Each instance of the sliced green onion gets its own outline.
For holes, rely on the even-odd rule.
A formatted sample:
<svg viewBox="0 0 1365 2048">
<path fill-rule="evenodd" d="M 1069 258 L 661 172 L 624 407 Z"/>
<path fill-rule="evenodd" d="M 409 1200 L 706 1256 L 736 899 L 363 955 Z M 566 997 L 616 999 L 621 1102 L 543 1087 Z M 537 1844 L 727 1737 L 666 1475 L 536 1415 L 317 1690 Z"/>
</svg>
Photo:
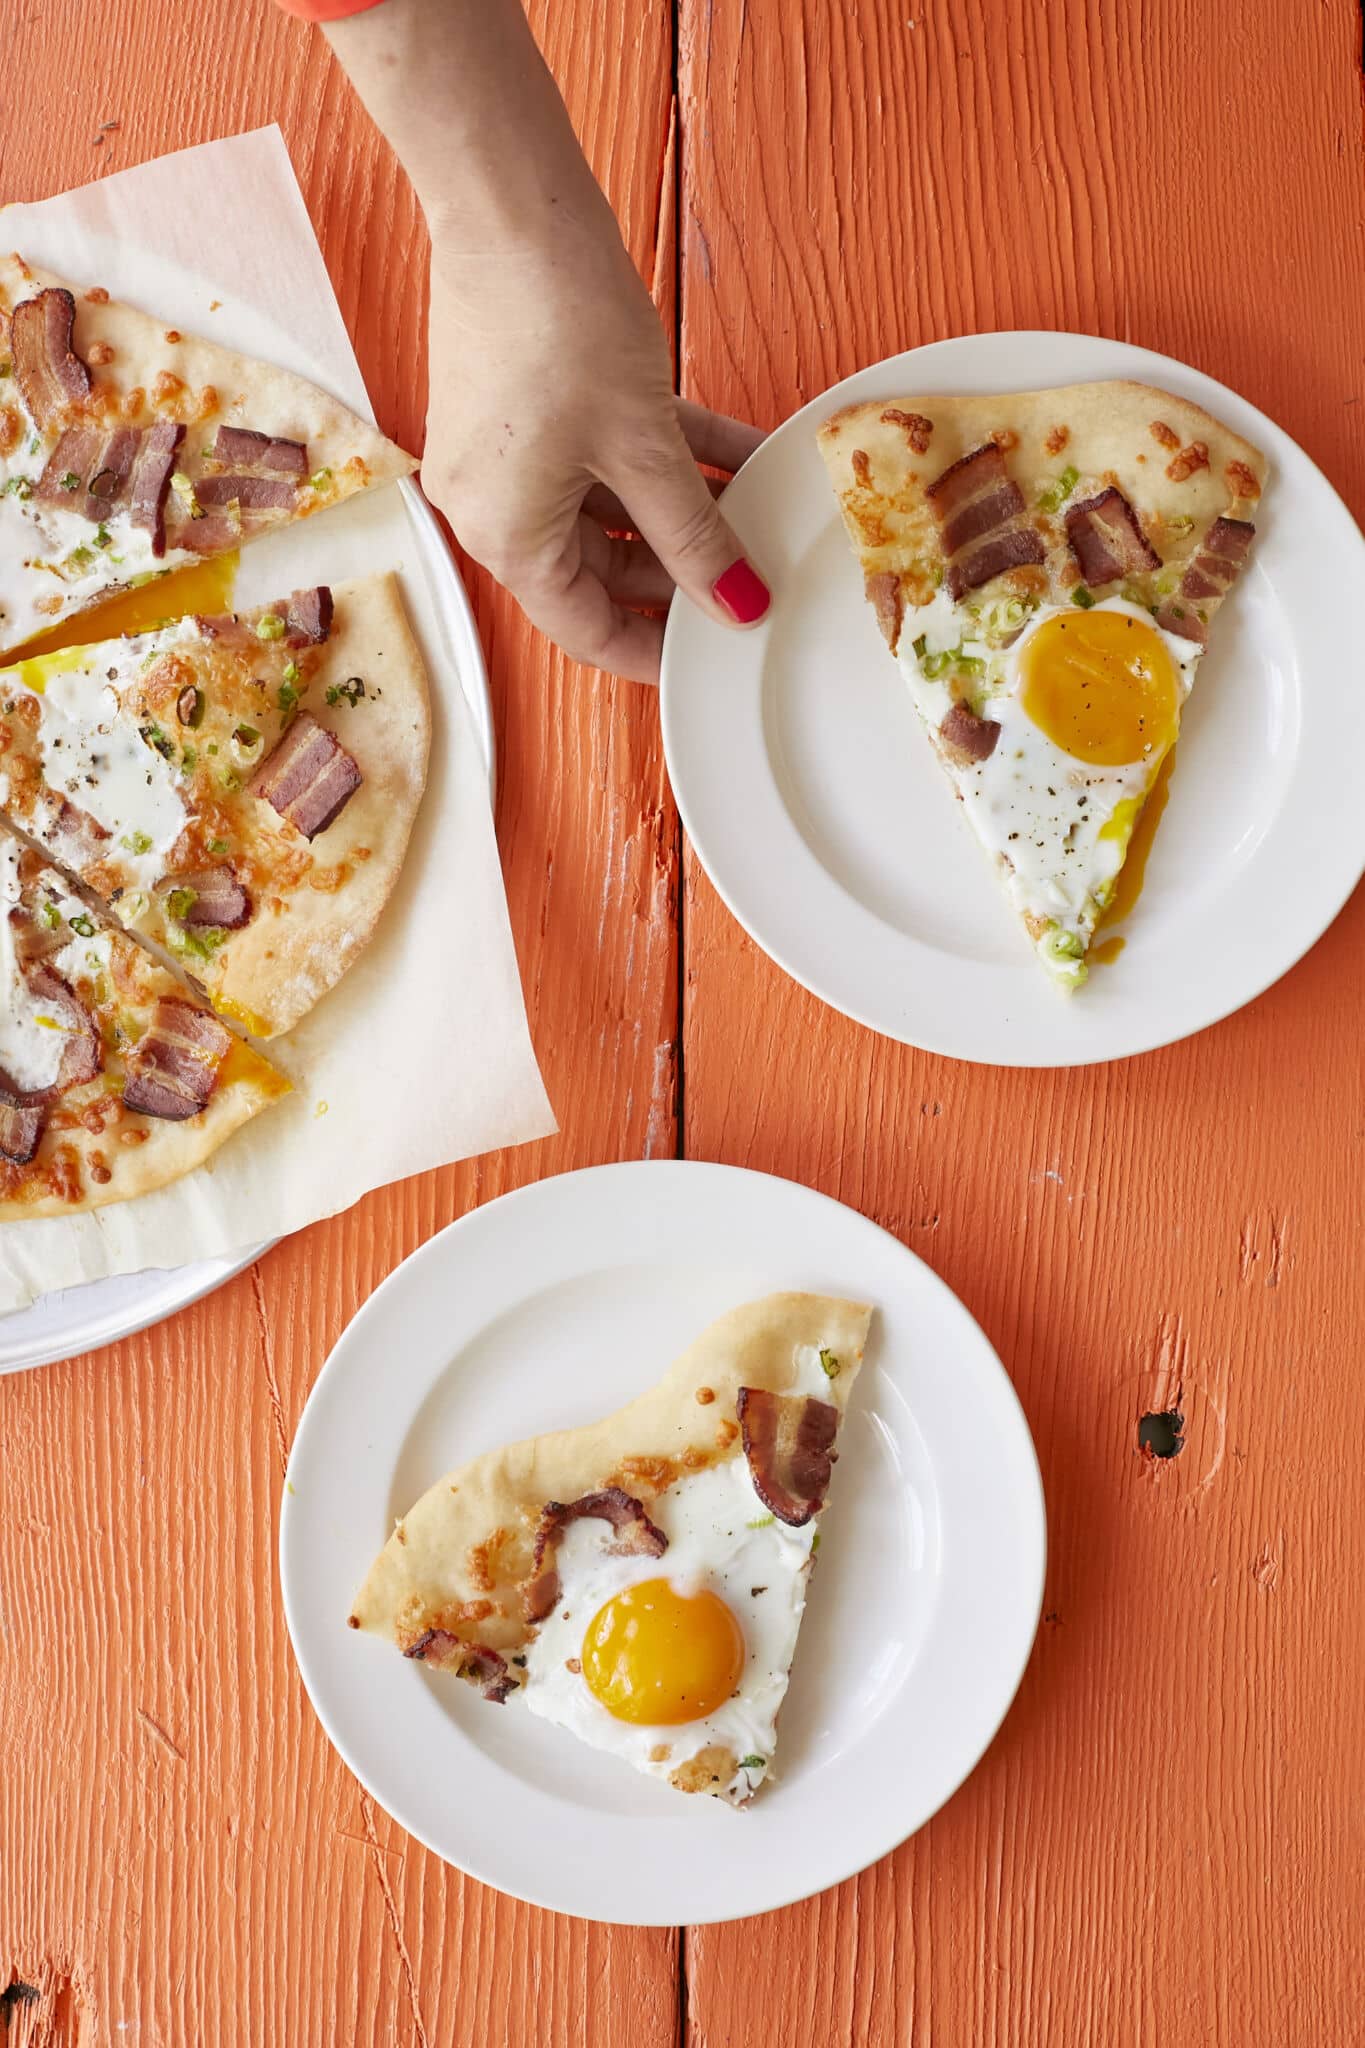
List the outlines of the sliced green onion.
<svg viewBox="0 0 1365 2048">
<path fill-rule="evenodd" d="M 183 924 L 197 899 L 197 892 L 186 886 L 180 886 L 169 891 L 166 899 L 169 911 L 176 920 Z"/>
<path fill-rule="evenodd" d="M 1086 587 L 1082 585 L 1075 588 L 1071 594 L 1071 600 L 1074 605 L 1082 609 L 1087 610 L 1093 607 L 1095 599 Z"/>
<path fill-rule="evenodd" d="M 840 1362 L 837 1356 L 829 1349 L 821 1347 L 819 1354 L 820 1364 L 827 1377 L 831 1379 L 837 1376 L 840 1370 Z"/>
<path fill-rule="evenodd" d="M 91 938 L 95 936 L 96 928 L 92 919 L 84 912 L 70 918 L 71 929 L 84 938 Z"/>
<path fill-rule="evenodd" d="M 126 849 L 138 855 L 145 854 L 151 850 L 153 843 L 152 837 L 139 830 L 123 836 L 120 843 Z"/>
<path fill-rule="evenodd" d="M 285 630 L 285 622 L 278 614 L 265 613 L 256 622 L 255 631 L 258 638 L 264 641 L 273 641 L 283 637 Z"/>
</svg>

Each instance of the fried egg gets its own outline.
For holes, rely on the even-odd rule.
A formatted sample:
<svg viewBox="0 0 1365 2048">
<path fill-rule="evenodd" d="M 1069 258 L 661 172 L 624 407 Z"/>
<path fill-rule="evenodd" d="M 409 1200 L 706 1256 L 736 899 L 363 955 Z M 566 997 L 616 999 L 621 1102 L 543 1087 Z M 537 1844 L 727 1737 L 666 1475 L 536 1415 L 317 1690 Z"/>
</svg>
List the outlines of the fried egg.
<svg viewBox="0 0 1365 2048">
<path fill-rule="evenodd" d="M 706 1469 L 685 1474 L 647 1506 L 669 1541 L 662 1557 L 615 1554 L 616 1532 L 603 1520 L 581 1519 L 566 1528 L 556 1555 L 561 1596 L 528 1648 L 524 1698 L 529 1709 L 653 1776 L 668 1780 L 681 1771 L 689 1789 L 712 1791 L 740 1805 L 767 1775 L 805 1601 L 816 1522 L 794 1529 L 773 1518 L 754 1489 L 745 1457 L 735 1454 Z"/>
<path fill-rule="evenodd" d="M 982 638 L 964 637 L 964 616 L 942 591 L 907 624 L 900 651 L 918 711 L 935 738 L 955 703 L 966 701 L 977 715 L 1000 726 L 993 750 L 981 761 L 943 755 L 973 827 L 1002 870 L 1009 896 L 1054 977 L 1073 987 L 1085 979 L 1085 949 L 1112 891 L 1138 814 L 1176 735 L 1202 647 L 1157 627 L 1146 609 L 1119 596 L 1092 604 L 1046 605 L 1029 614 L 1018 601 L 1002 600 L 978 608 Z"/>
</svg>

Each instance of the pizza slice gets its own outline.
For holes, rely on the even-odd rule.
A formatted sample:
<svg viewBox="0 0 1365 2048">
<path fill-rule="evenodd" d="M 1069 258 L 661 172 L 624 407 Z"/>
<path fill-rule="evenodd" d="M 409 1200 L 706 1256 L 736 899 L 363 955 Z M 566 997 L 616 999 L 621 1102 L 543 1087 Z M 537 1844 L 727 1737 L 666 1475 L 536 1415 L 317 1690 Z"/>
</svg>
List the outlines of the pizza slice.
<svg viewBox="0 0 1365 2048">
<path fill-rule="evenodd" d="M 11 254 L 0 258 L 0 654 L 6 653 L 115 591 L 186 563 L 234 551 L 260 535 L 416 469 L 416 462 L 331 397 L 297 376 L 205 340 L 185 335 L 95 289 L 81 292 Z"/>
<path fill-rule="evenodd" d="M 392 575 L 297 592 L 275 604 L 216 618 L 189 616 L 150 632 L 34 658 L 0 670 L 0 810 L 116 912 L 122 923 L 173 953 L 223 1011 L 263 1039 L 289 1028 L 337 981 L 362 948 L 395 886 L 425 779 L 431 721 L 425 672 Z"/>
<path fill-rule="evenodd" d="M 77 1213 L 151 1191 L 183 1175 L 206 1159 L 232 1132 L 290 1089 L 288 1081 L 217 1019 L 167 967 L 87 904 L 42 857 L 0 826 L 0 1222 Z"/>
<path fill-rule="evenodd" d="M 1068 990 L 1087 979 L 1086 953 L 1123 865 L 1134 826 L 1169 752 L 1217 611 L 1249 557 L 1267 465 L 1259 452 L 1198 407 L 1168 393 L 1134 383 L 1099 383 L 1031 393 L 916 397 L 854 405 L 824 422 L 817 437 L 881 629 L 900 664 L 929 737 L 1045 968 Z"/>
<path fill-rule="evenodd" d="M 685 1793 L 705 1792 L 742 1805 L 770 1776 L 778 1716 L 787 1688 L 840 1426 L 861 1363 L 871 1310 L 818 1295 L 780 1294 L 735 1309 L 705 1330 L 656 1386 L 602 1422 L 489 1451 L 438 1480 L 399 1522 L 357 1594 L 349 1622 L 396 1643 L 404 1656 L 466 1680 L 498 1704 L 516 1695 L 530 1710 Z"/>
</svg>

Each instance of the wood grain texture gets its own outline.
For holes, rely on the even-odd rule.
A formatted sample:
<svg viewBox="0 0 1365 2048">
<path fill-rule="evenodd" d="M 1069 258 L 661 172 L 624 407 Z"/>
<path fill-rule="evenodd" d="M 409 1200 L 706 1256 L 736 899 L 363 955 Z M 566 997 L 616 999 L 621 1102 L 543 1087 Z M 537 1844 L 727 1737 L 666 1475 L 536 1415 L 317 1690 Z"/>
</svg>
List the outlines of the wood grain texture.
<svg viewBox="0 0 1365 2048">
<path fill-rule="evenodd" d="M 677 2033 L 676 1939 L 670 1934 L 594 1928 L 509 1902 L 441 1865 L 378 1811 L 327 1747 L 292 1667 L 280 1609 L 274 1538 L 286 1449 L 313 1378 L 341 1330 L 381 1277 L 451 1218 L 514 1185 L 576 1164 L 675 1150 L 678 831 L 664 776 L 654 699 L 553 658 L 510 601 L 475 570 L 470 583 L 492 674 L 501 765 L 498 823 L 512 917 L 538 1052 L 562 1126 L 560 1138 L 401 1185 L 282 1245 L 245 1276 L 169 1325 L 88 1359 L 0 1382 L 0 1986 L 11 2044 L 263 2044 L 611 2044 L 671 2048 Z M 3 66 L 51 116 L 0 131 L 0 195 L 36 198 L 166 151 L 279 119 L 383 427 L 419 449 L 425 410 L 425 231 L 407 185 L 318 37 L 264 4 L 107 0 L 98 21 L 76 0 L 45 0 L 0 24 Z M 671 113 L 672 19 L 660 0 L 561 0 L 532 14 L 641 270 L 671 266 L 672 193 L 660 208 Z"/>
<path fill-rule="evenodd" d="M 764 2039 L 835 2044 L 1135 2044 L 1135 2048 L 1354 2043 L 1364 2038 L 1359 1930 L 1365 1922 L 1365 1533 L 1358 1353 L 1365 1285 L 1355 1251 L 1364 1181 L 1358 999 L 1365 962 L 1365 905 L 1356 899 L 1301 968 L 1238 1017 L 1182 1046 L 1112 1068 L 1047 1075 L 966 1068 L 882 1042 L 808 998 L 747 941 L 690 859 L 684 893 L 686 1150 L 792 1176 L 852 1202 L 926 1256 L 976 1313 L 1009 1365 L 1038 1439 L 1050 1507 L 1051 1558 L 1041 1635 L 1016 1705 L 981 1769 L 917 1839 L 839 1891 L 761 1922 L 688 1934 L 688 2012 L 694 2048 Z M 1358 514 L 1365 509 L 1360 13 L 1345 0 L 1252 0 L 1232 17 L 1189 0 L 1072 4 L 751 0 L 740 8 L 686 0 L 681 58 L 682 364 L 689 396 L 772 423 L 861 363 L 957 331 L 1042 325 L 1111 334 L 1178 355 L 1245 391 L 1315 455 Z M 1184 1411 L 1186 1450 L 1169 1465 L 1138 1457 L 1135 1423 L 1154 1404 Z"/>
</svg>

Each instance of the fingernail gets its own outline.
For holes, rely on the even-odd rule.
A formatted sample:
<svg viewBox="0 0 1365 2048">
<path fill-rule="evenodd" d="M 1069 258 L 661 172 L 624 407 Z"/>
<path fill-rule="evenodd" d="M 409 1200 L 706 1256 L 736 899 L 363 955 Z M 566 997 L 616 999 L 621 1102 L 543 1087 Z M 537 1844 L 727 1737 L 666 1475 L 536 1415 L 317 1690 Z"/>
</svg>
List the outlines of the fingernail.
<svg viewBox="0 0 1365 2048">
<path fill-rule="evenodd" d="M 712 595 L 737 623 L 746 626 L 762 618 L 770 607 L 772 593 L 747 560 L 739 558 L 712 585 Z"/>
</svg>

